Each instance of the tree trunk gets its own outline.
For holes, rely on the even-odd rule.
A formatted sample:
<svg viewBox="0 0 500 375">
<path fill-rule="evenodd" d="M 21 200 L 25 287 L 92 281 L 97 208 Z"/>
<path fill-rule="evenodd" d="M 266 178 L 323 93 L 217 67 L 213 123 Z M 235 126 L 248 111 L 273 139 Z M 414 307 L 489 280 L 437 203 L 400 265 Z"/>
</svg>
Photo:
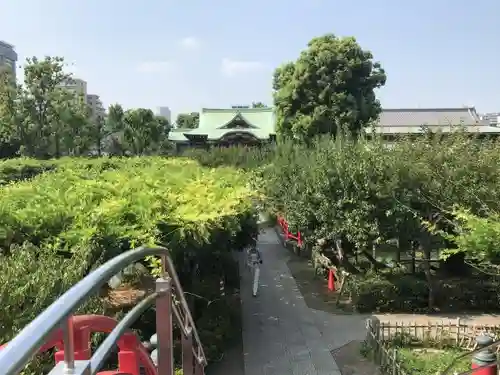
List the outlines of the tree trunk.
<svg viewBox="0 0 500 375">
<path fill-rule="evenodd" d="M 433 278 L 431 272 L 431 247 L 426 244 L 425 248 L 421 247 L 420 249 L 424 255 L 423 263 L 424 271 L 426 278 L 429 292 L 428 305 L 429 310 L 434 310 L 434 296 L 435 290 L 434 292 Z"/>
</svg>

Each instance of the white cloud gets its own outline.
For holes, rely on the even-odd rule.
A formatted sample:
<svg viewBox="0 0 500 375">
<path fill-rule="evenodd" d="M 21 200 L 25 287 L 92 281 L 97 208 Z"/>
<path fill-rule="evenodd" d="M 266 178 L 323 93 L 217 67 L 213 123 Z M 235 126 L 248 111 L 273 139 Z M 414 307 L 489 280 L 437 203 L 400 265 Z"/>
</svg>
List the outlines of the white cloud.
<svg viewBox="0 0 500 375">
<path fill-rule="evenodd" d="M 240 74 L 248 73 L 262 70 L 266 68 L 266 66 L 264 63 L 257 61 L 243 61 L 233 60 L 225 57 L 222 61 L 222 67 L 221 65 L 222 73 L 231 77 Z"/>
<path fill-rule="evenodd" d="M 189 37 L 186 37 L 180 40 L 180 42 L 179 42 L 181 47 L 186 50 L 198 50 L 201 44 L 200 40 L 195 37 L 191 37 L 193 36 Z"/>
<path fill-rule="evenodd" d="M 167 61 L 151 61 L 147 62 L 144 62 L 138 65 L 137 70 L 142 73 L 162 73 L 171 71 L 174 65 L 173 62 Z"/>
</svg>

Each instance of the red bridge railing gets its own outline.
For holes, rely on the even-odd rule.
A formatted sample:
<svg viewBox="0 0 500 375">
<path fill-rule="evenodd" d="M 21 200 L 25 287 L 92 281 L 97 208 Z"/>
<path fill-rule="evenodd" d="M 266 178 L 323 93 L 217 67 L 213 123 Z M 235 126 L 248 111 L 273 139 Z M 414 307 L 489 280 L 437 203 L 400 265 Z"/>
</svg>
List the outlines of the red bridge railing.
<svg viewBox="0 0 500 375">
<path fill-rule="evenodd" d="M 55 366 L 49 374 L 54 375 L 62 374 L 83 375 L 97 374 L 102 375 L 174 375 L 173 340 L 173 318 L 181 329 L 182 341 L 182 363 L 183 375 L 203 375 L 207 363 L 203 348 L 176 272 L 167 249 L 158 247 L 134 249 L 115 257 L 88 275 L 59 298 L 27 326 L 10 342 L 0 347 L 0 368 L 3 375 L 19 374 L 34 355 L 56 348 Z M 163 275 L 156 282 L 156 290 L 137 304 L 120 322 L 109 317 L 97 315 L 73 315 L 79 306 L 100 289 L 109 279 L 127 266 L 142 259 L 147 256 L 162 256 Z M 148 308 L 156 304 L 156 356 L 151 357 L 148 349 L 129 328 Z M 118 370 L 99 372 L 117 345 L 118 349 Z M 108 333 L 107 337 L 94 353 L 91 352 L 91 334 L 97 332 Z"/>
<path fill-rule="evenodd" d="M 297 241 L 298 246 L 301 247 L 303 243 L 303 240 L 301 236 L 301 232 L 299 231 L 298 230 L 296 235 L 289 231 L 289 225 L 285 218 L 281 216 L 278 216 L 277 221 L 283 232 L 285 240 L 293 240 Z"/>
</svg>

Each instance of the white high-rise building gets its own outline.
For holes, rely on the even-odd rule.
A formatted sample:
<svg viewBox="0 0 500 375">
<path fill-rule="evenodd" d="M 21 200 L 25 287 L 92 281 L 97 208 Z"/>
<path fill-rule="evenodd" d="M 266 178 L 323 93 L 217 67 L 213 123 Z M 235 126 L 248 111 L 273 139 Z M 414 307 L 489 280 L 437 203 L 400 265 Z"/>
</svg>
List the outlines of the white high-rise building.
<svg viewBox="0 0 500 375">
<path fill-rule="evenodd" d="M 86 98 L 87 96 L 87 82 L 81 79 L 71 77 L 60 85 L 62 87 L 68 90 L 74 91 L 74 92 L 83 96 Z"/>
<path fill-rule="evenodd" d="M 157 111 L 157 115 L 165 117 L 169 122 L 171 125 L 171 112 L 170 108 L 165 106 L 160 106 L 162 107 L 158 107 Z"/>
<path fill-rule="evenodd" d="M 105 110 L 102 102 L 99 96 L 100 95 L 92 94 L 87 94 L 86 98 L 88 106 L 90 107 L 91 111 L 91 115 L 93 119 L 100 117 L 101 119 L 104 118 L 105 114 Z"/>
</svg>

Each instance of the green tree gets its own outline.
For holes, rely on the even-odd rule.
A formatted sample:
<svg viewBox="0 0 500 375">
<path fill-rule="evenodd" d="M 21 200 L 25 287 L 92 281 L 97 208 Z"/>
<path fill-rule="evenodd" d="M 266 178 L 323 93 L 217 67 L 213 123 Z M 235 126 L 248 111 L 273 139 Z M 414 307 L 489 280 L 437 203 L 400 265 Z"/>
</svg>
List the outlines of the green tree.
<svg viewBox="0 0 500 375">
<path fill-rule="evenodd" d="M 17 85 L 5 72 L 1 72 L 0 85 L 0 118 L 2 139 L 12 144 L 17 142 L 20 153 L 31 157 L 59 157 L 65 154 L 80 155 L 85 152 L 87 143 L 88 113 L 84 98 L 63 88 L 63 84 L 72 77 L 63 71 L 64 64 L 63 59 L 58 57 L 47 57 L 40 60 L 34 57 L 26 61 L 24 73 L 24 85 Z"/>
<path fill-rule="evenodd" d="M 164 124 L 159 122 L 154 114 L 150 109 L 140 108 L 126 111 L 124 117 L 124 137 L 131 151 L 135 155 L 140 155 L 152 152 L 163 139 L 166 134 Z"/>
<path fill-rule="evenodd" d="M 197 112 L 192 112 L 190 113 L 180 113 L 177 117 L 176 124 L 177 128 L 186 129 L 191 129 L 198 128 L 199 124 L 199 113 Z"/>
<path fill-rule="evenodd" d="M 375 90 L 385 84 L 386 76 L 379 63 L 373 61 L 373 56 L 369 51 L 363 50 L 353 37 L 339 38 L 332 34 L 329 34 L 312 39 L 296 61 L 287 63 L 275 70 L 273 82 L 273 94 L 277 117 L 277 131 L 282 136 L 305 140 L 320 134 L 335 134 L 340 130 L 346 130 L 355 135 L 377 118 L 381 110 L 381 106 L 375 95 Z"/>
<path fill-rule="evenodd" d="M 260 102 L 252 102 L 252 103 L 251 107 L 254 108 L 267 108 L 268 106 L 262 102 L 258 101 Z"/>
<path fill-rule="evenodd" d="M 19 113 L 19 109 L 17 105 L 18 90 L 19 88 L 16 83 L 10 70 L 4 69 L 0 69 L 0 153 L 0 157 L 13 157 L 18 153 L 21 143 L 21 139 L 23 135 L 20 122 Z"/>
<path fill-rule="evenodd" d="M 127 150 L 127 148 L 124 137 L 124 131 L 125 127 L 124 118 L 125 112 L 120 104 L 114 104 L 109 107 L 105 126 L 110 135 L 108 141 L 107 148 L 110 154 L 115 155 L 119 155 L 124 156 Z"/>
<path fill-rule="evenodd" d="M 83 95 L 79 95 L 67 90 L 58 90 L 59 97 L 57 97 L 55 116 L 53 124 L 53 152 L 50 153 L 57 158 L 63 155 L 69 155 L 80 156 L 89 151 L 91 144 L 91 125 L 90 110 Z"/>
<path fill-rule="evenodd" d="M 124 111 L 119 104 L 111 105 L 108 112 L 106 127 L 110 135 L 108 149 L 111 154 L 126 155 L 135 155 L 150 154 L 159 150 L 167 138 L 170 127 L 166 118 L 159 116 L 155 116 L 153 112 L 149 109 L 140 108 Z"/>
<path fill-rule="evenodd" d="M 110 133 L 105 120 L 102 116 L 97 116 L 91 123 L 89 129 L 89 142 L 91 146 L 98 156 L 102 156 L 105 149 L 105 142 L 110 135 Z"/>
</svg>

